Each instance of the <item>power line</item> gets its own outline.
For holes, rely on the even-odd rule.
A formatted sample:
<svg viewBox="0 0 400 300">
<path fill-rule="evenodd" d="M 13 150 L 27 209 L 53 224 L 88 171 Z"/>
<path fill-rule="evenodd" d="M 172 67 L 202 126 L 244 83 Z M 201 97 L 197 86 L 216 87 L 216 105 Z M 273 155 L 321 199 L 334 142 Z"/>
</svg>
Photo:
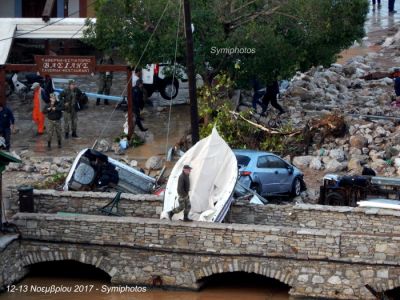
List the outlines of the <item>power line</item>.
<svg viewBox="0 0 400 300">
<path fill-rule="evenodd" d="M 42 29 L 60 22 L 65 19 L 66 19 L 71 16 L 76 14 L 79 13 L 79 10 L 72 13 L 65 17 L 59 19 L 51 23 L 47 23 L 47 24 L 38 28 L 36 28 L 27 32 L 23 33 L 13 36 L 1 39 L 0 38 L 0 42 L 11 39 L 17 38 L 37 31 Z M 93 5 L 98 1 L 96 0 L 85 7 L 88 8 Z M 78 30 L 79 32 L 84 26 L 84 25 Z M 74 36 L 78 33 L 76 33 L 72 36 Z"/>
<path fill-rule="evenodd" d="M 160 23 L 164 16 L 171 1 L 172 0 L 169 0 L 166 4 L 162 13 L 157 22 L 155 27 L 146 44 L 144 50 L 143 50 L 139 59 L 135 66 L 134 70 L 130 73 L 130 77 L 121 94 L 121 98 L 125 93 L 125 91 L 126 91 L 130 81 L 132 80 L 132 73 L 135 73 L 137 67 L 140 63 L 154 35 L 158 28 Z M 96 140 L 94 144 L 96 144 L 96 141 L 100 139 L 101 138 L 111 119 L 116 109 L 116 107 L 115 107 L 107 121 L 103 127 L 98 138 Z M 129 125 L 130 119 L 129 121 L 128 119 L 128 127 Z"/>
</svg>

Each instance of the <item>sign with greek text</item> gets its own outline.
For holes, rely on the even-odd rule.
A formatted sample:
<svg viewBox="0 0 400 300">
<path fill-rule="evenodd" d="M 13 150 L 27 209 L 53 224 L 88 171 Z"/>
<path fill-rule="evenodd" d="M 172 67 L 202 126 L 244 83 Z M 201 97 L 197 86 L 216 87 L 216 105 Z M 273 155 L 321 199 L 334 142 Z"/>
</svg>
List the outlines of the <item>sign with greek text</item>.
<svg viewBox="0 0 400 300">
<path fill-rule="evenodd" d="M 58 75 L 62 74 L 67 75 L 67 74 L 76 75 L 87 75 L 95 72 L 96 60 L 94 56 L 53 56 L 39 55 L 35 55 L 35 61 L 38 68 L 38 72 L 42 75 Z"/>
</svg>

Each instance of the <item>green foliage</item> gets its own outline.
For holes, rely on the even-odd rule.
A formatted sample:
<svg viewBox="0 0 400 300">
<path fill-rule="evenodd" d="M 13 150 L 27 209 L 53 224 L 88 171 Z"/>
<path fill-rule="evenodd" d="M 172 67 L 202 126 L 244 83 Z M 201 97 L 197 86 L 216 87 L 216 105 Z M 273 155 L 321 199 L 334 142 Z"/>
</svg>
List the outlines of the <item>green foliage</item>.
<svg viewBox="0 0 400 300">
<path fill-rule="evenodd" d="M 336 54 L 364 36 L 364 24 L 368 10 L 368 0 L 258 0 L 251 1 L 238 0 L 197 0 L 191 2 L 194 29 L 195 65 L 198 73 L 202 74 L 207 83 L 211 83 L 213 77 L 221 71 L 225 71 L 241 86 L 246 85 L 251 77 L 256 76 L 266 83 L 276 79 L 291 77 L 296 70 L 306 70 L 314 65 L 328 65 L 336 60 Z M 160 62 L 173 61 L 174 57 L 176 30 L 180 14 L 180 23 L 178 45 L 178 62 L 185 64 L 185 48 L 183 20 L 183 13 L 179 14 L 180 1 L 160 0 L 98 0 L 96 7 L 97 23 L 88 21 L 89 27 L 85 32 L 86 40 L 100 50 L 107 51 L 114 49 L 132 65 L 137 65 L 142 54 L 141 64 Z M 222 53 L 216 54 L 214 50 L 224 48 L 232 49 L 239 48 L 255 49 L 250 53 Z M 157 23 L 166 6 L 165 14 L 158 29 L 154 32 Z M 153 32 L 152 40 L 144 53 L 146 44 Z"/>
<path fill-rule="evenodd" d="M 210 86 L 204 86 L 198 90 L 199 111 L 200 117 L 204 120 L 200 130 L 200 135 L 203 138 L 211 134 L 212 128 L 215 126 L 222 138 L 229 144 L 232 149 L 255 149 L 269 151 L 282 154 L 285 154 L 292 150 L 290 146 L 293 142 L 298 143 L 302 138 L 298 136 L 287 138 L 285 134 L 293 132 L 294 128 L 289 122 L 277 129 L 282 134 L 269 134 L 256 127 L 243 119 L 232 114 L 233 106 L 230 100 L 230 92 L 235 84 L 226 73 L 215 76 L 214 84 Z M 248 120 L 252 119 L 252 115 L 249 110 L 238 113 L 244 118 Z"/>
<path fill-rule="evenodd" d="M 136 147 L 143 145 L 145 142 L 146 141 L 137 135 L 135 134 L 134 133 L 129 143 L 131 146 Z"/>
</svg>

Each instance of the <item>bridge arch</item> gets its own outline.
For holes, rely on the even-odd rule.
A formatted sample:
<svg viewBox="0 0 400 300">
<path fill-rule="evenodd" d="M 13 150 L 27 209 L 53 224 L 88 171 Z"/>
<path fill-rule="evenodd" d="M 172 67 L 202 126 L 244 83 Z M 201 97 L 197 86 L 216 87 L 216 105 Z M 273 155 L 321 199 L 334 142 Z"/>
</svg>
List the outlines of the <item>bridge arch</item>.
<svg viewBox="0 0 400 300">
<path fill-rule="evenodd" d="M 275 268 L 267 264 L 261 264 L 257 262 L 239 262 L 236 260 L 228 263 L 212 263 L 202 267 L 196 271 L 192 271 L 192 276 L 196 283 L 199 283 L 203 280 L 210 276 L 219 274 L 228 273 L 241 272 L 248 273 L 252 273 L 274 279 L 291 287 L 293 286 L 294 279 L 290 271 Z"/>
<path fill-rule="evenodd" d="M 109 275 L 111 279 L 118 270 L 114 267 L 110 267 L 105 264 L 106 259 L 103 255 L 98 257 L 92 254 L 81 250 L 77 251 L 67 251 L 67 252 L 55 250 L 49 250 L 45 251 L 44 250 L 40 251 L 34 251 L 27 253 L 22 259 L 22 267 L 28 267 L 35 264 L 47 262 L 64 261 L 74 261 L 93 266 Z"/>
</svg>

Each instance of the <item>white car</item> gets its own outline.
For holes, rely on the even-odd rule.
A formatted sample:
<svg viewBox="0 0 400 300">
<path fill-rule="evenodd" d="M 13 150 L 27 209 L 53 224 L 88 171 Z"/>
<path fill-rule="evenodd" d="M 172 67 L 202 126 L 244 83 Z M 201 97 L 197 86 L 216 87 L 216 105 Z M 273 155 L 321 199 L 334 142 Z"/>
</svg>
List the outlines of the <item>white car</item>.
<svg viewBox="0 0 400 300">
<path fill-rule="evenodd" d="M 155 91 L 160 92 L 161 96 L 165 99 L 169 100 L 173 99 L 178 95 L 179 87 L 179 81 L 184 82 L 188 81 L 188 78 L 184 68 L 182 65 L 176 64 L 175 73 L 175 78 L 173 75 L 173 68 L 171 64 L 167 63 L 162 63 L 158 64 L 148 64 L 142 71 L 142 79 L 149 98 Z"/>
</svg>

